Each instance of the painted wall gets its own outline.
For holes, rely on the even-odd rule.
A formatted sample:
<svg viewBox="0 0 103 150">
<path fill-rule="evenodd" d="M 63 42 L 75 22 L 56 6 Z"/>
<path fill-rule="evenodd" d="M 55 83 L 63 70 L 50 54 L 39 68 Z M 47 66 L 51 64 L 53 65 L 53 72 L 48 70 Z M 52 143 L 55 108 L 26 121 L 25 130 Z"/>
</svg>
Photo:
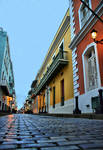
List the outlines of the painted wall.
<svg viewBox="0 0 103 150">
<path fill-rule="evenodd" d="M 94 29 L 98 30 L 98 39 L 99 41 L 102 37 L 103 39 L 103 27 L 102 23 L 98 21 L 89 32 L 82 41 L 81 41 L 77 47 L 78 51 L 77 49 L 77 55 L 78 55 L 77 59 L 78 65 L 77 65 L 79 69 L 78 73 L 79 77 L 79 80 L 78 81 L 80 85 L 79 90 L 81 95 L 82 94 L 84 93 L 84 83 L 83 68 L 82 55 L 84 50 L 86 49 L 87 45 L 88 45 L 93 42 L 93 39 L 91 37 L 91 31 Z M 102 66 L 103 62 L 103 48 L 101 44 L 97 44 L 96 47 L 97 45 L 97 50 L 99 62 L 99 67 L 100 73 L 101 83 L 103 87 L 103 64 Z"/>
<path fill-rule="evenodd" d="M 69 61 L 68 65 L 63 68 L 60 72 L 58 72 L 57 76 L 55 76 L 49 85 L 50 88 L 51 86 L 52 90 L 55 85 L 55 100 L 56 104 L 60 103 L 61 101 L 61 80 L 65 79 L 64 80 L 64 94 L 65 100 L 72 99 L 73 97 L 73 79 L 72 64 L 72 52 L 68 47 L 68 46 L 70 42 L 70 29 L 69 27 L 65 34 L 60 38 L 63 39 L 64 39 L 64 51 L 67 51 L 68 56 L 67 56 Z M 53 89 L 50 93 L 50 105 L 53 105 Z M 56 51 L 58 51 L 59 48 L 57 47 Z"/>
<path fill-rule="evenodd" d="M 36 96 L 33 102 L 33 112 L 34 114 L 38 113 L 38 100 Z"/>
<path fill-rule="evenodd" d="M 98 96 L 98 89 L 103 87 L 103 46 L 100 44 L 96 44 L 95 45 L 97 52 L 96 58 L 98 66 L 97 68 L 98 72 L 98 82 L 100 77 L 100 82 L 98 83 L 102 83 L 97 85 L 99 85 L 98 88 L 89 91 L 85 91 L 86 80 L 85 79 L 83 71 L 83 61 L 82 57 L 83 53 L 89 45 L 95 44 L 93 42 L 93 40 L 91 37 L 91 31 L 94 29 L 98 31 L 97 37 L 96 41 L 97 40 L 103 39 L 103 23 L 101 23 L 98 19 L 95 23 L 95 16 L 92 20 L 92 17 L 90 18 L 89 19 L 84 26 L 83 26 L 80 31 L 79 14 L 79 10 L 81 2 L 76 0 L 70 0 L 72 1 L 72 5 L 69 6 L 73 7 L 71 14 L 73 14 L 74 19 L 73 20 L 74 22 L 71 21 L 71 24 L 74 24 L 74 28 L 75 34 L 76 35 L 72 41 L 70 45 L 70 46 L 72 49 L 72 57 L 74 58 L 73 65 L 74 67 L 75 65 L 75 70 L 73 66 L 73 68 L 76 73 L 75 75 L 77 75 L 72 79 L 77 83 L 75 84 L 79 86 L 76 88 L 74 88 L 74 94 L 75 96 L 79 96 L 79 107 L 83 114 L 84 113 L 92 113 L 93 111 L 91 101 L 91 97 Z M 91 0 L 91 8 L 94 10 L 98 5 L 101 1 L 102 0 Z M 100 7 L 101 9 L 100 13 L 102 13 L 102 9 L 100 5 L 99 9 Z M 103 19 L 103 16 L 100 17 Z M 99 76 L 99 72 L 100 70 L 100 74 Z M 90 21 L 91 18 L 91 23 Z M 73 73 L 74 75 L 74 72 Z M 87 107 L 88 106 L 90 107 Z"/>
<path fill-rule="evenodd" d="M 69 16 L 69 9 L 68 9 L 60 25 L 58 31 L 57 29 L 56 35 L 55 35 L 53 40 L 48 50 L 47 55 L 46 55 L 43 63 L 38 73 L 39 73 L 38 76 L 38 83 L 39 83 L 41 78 L 43 77 L 43 72 L 44 74 L 47 70 L 47 66 L 51 64 L 52 62 L 52 57 L 55 52 L 56 56 L 59 50 L 58 47 L 60 43 L 63 38 L 62 36 L 61 38 L 57 44 L 55 44 L 54 49 L 53 49 L 51 54 L 51 50 L 52 46 L 53 45 L 57 37 L 59 32 L 60 32 L 60 30 L 64 23 L 67 16 Z M 49 53 L 50 55 L 48 58 Z"/>
<path fill-rule="evenodd" d="M 69 108 L 68 104 L 69 104 L 68 100 L 73 100 L 73 96 L 74 98 L 73 91 L 73 79 L 72 62 L 72 52 L 68 47 L 69 44 L 71 40 L 70 36 L 70 26 L 69 22 L 64 32 L 62 33 L 60 38 L 59 39 L 58 43 L 55 44 L 55 48 L 51 51 L 53 52 L 50 51 L 52 46 L 56 39 L 67 17 L 68 15 L 69 17 L 69 10 L 67 10 L 67 12 L 59 28 L 49 49 L 45 59 L 39 73 L 39 79 L 38 84 L 40 83 L 40 79 L 44 76 L 43 75 L 47 70 L 47 66 L 51 66 L 50 65 L 53 61 L 53 56 L 58 54 L 61 43 L 63 42 L 64 48 L 63 50 L 67 52 L 68 64 L 69 65 L 64 66 L 64 68 L 59 71 L 56 76 L 54 76 L 52 80 L 51 80 L 47 86 L 52 90 L 48 91 L 50 92 L 49 102 L 48 103 L 51 105 L 48 107 L 52 107 L 53 105 L 53 88 L 55 85 L 55 104 L 60 106 L 61 108 L 61 80 L 65 79 L 64 80 L 64 101 L 66 101 L 67 101 L 67 103 L 65 102 L 65 105 L 63 110 L 61 111 L 69 113 L 68 107 Z M 39 96 L 38 97 L 38 110 L 46 105 L 47 105 L 47 100 L 46 97 L 47 97 L 46 90 L 46 86 L 41 92 Z M 72 114 L 74 106 L 73 105 L 73 101 L 72 102 L 72 108 L 71 105 L 71 101 L 70 104 L 71 109 L 70 111 Z M 66 112 L 65 109 L 66 105 L 67 107 Z M 60 112 L 60 110 L 58 107 L 58 112 Z M 49 112 L 53 112 L 51 110 L 51 108 Z"/>
</svg>

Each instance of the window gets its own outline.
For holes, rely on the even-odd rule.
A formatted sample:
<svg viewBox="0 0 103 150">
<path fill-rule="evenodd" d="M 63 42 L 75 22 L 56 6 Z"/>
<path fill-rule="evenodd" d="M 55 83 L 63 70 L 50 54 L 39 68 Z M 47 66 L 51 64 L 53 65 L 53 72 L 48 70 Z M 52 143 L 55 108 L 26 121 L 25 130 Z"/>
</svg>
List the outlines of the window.
<svg viewBox="0 0 103 150">
<path fill-rule="evenodd" d="M 96 63 L 96 59 L 95 54 L 93 49 L 90 53 L 90 57 L 89 55 L 87 59 L 88 67 L 88 90 L 91 90 L 97 87 L 98 87 L 97 76 L 97 70 Z"/>
<path fill-rule="evenodd" d="M 91 14 L 90 10 L 82 3 L 80 6 L 79 11 L 79 15 L 80 29 L 81 29 L 87 21 Z M 91 0 L 84 0 L 84 1 L 91 9 Z"/>
<path fill-rule="evenodd" d="M 45 104 L 45 93 L 43 96 L 43 107 Z"/>
<path fill-rule="evenodd" d="M 4 62 L 5 68 L 8 75 L 8 61 L 5 57 Z"/>
<path fill-rule="evenodd" d="M 47 66 L 47 72 L 49 69 L 49 63 Z"/>
<path fill-rule="evenodd" d="M 64 50 L 64 42 L 62 42 L 59 47 L 59 50 L 62 51 Z"/>
<path fill-rule="evenodd" d="M 100 85 L 100 77 L 99 70 L 99 66 L 97 62 L 98 61 L 96 51 L 96 46 L 95 46 L 92 44 L 91 43 L 89 47 L 88 45 L 82 56 L 83 62 L 84 79 L 84 81 L 85 91 L 89 91 L 99 87 Z"/>
<path fill-rule="evenodd" d="M 40 96 L 40 100 L 39 103 L 40 101 L 39 106 L 39 112 L 41 112 L 41 98 Z"/>
<path fill-rule="evenodd" d="M 61 80 L 61 106 L 65 105 L 64 104 L 64 80 L 65 79 Z"/>
<path fill-rule="evenodd" d="M 2 77 L 2 82 L 4 79 L 4 72 L 3 70 Z"/>
<path fill-rule="evenodd" d="M 11 82 L 11 77 L 9 75 L 9 82 Z"/>
<path fill-rule="evenodd" d="M 53 62 L 56 56 L 55 52 L 54 54 L 53 52 L 52 58 Z"/>
</svg>

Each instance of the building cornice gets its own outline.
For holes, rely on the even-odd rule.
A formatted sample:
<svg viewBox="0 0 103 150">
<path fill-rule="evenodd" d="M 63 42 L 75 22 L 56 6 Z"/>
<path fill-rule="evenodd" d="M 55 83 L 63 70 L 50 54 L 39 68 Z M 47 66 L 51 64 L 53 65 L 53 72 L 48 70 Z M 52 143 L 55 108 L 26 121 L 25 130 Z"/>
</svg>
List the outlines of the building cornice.
<svg viewBox="0 0 103 150">
<path fill-rule="evenodd" d="M 69 48 L 73 50 L 83 39 L 90 30 L 95 24 L 98 20 L 98 18 L 95 18 L 97 17 L 92 14 L 87 21 L 83 27 L 74 38 L 71 42 L 69 46 Z M 100 18 L 103 14 L 103 2 L 102 0 L 96 9 L 95 8 L 95 12 Z"/>
<path fill-rule="evenodd" d="M 60 30 L 56 36 L 55 40 L 54 40 L 50 49 L 49 52 L 48 52 L 46 57 L 41 68 L 40 67 L 39 73 L 42 72 L 46 65 L 48 60 L 50 57 L 55 48 L 63 34 L 65 33 L 65 31 L 68 27 L 69 25 L 70 27 L 70 16 L 67 16 L 65 20 L 60 29 Z"/>
</svg>

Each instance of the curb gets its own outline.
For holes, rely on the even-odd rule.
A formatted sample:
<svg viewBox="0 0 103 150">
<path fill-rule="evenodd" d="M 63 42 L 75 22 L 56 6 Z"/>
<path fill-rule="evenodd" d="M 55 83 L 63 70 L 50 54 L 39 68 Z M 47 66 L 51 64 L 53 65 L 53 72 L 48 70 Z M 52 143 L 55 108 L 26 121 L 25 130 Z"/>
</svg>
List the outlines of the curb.
<svg viewBox="0 0 103 150">
<path fill-rule="evenodd" d="M 32 114 L 34 115 L 47 116 L 59 117 L 70 118 L 79 118 L 92 119 L 103 120 L 103 114 L 50 114 L 44 113 L 41 113 L 37 114 Z"/>
</svg>

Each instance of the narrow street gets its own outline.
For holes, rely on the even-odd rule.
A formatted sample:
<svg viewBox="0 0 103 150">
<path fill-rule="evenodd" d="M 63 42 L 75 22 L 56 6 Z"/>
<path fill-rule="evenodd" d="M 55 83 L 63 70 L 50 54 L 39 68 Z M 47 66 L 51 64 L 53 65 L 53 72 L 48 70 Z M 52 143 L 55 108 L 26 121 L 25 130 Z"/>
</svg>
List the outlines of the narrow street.
<svg viewBox="0 0 103 150">
<path fill-rule="evenodd" d="M 96 120 L 84 119 L 64 118 L 60 118 L 48 116 L 31 115 L 25 114 L 14 114 L 16 115 L 12 115 L 1 117 L 0 118 L 0 148 L 1 150 L 8 149 L 19 149 L 32 150 L 30 149 L 37 150 L 88 150 L 86 149 L 95 150 L 103 150 L 103 120 Z"/>
</svg>

